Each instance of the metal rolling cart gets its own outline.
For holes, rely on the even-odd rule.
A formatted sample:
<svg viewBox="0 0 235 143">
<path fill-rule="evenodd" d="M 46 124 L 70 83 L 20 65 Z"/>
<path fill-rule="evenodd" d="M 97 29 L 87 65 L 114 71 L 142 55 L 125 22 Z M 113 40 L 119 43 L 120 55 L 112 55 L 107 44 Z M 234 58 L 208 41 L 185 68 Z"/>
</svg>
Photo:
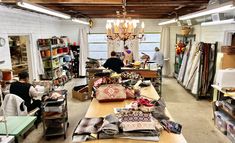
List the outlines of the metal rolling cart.
<svg viewBox="0 0 235 143">
<path fill-rule="evenodd" d="M 64 139 L 66 139 L 66 135 L 67 129 L 69 126 L 68 118 L 67 101 L 67 90 L 64 90 L 60 92 L 62 92 L 62 97 L 64 98 L 60 98 L 55 101 L 44 101 L 43 104 L 43 113 L 42 117 L 43 121 L 43 125 L 44 137 L 46 137 L 48 140 L 48 137 L 52 136 L 56 136 L 63 135 L 64 137 Z"/>
</svg>

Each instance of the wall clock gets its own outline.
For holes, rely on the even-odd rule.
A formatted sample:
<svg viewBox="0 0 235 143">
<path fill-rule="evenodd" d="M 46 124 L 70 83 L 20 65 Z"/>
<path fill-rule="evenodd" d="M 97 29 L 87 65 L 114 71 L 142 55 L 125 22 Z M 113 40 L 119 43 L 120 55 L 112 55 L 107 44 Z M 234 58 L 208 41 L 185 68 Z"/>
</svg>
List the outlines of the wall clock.
<svg viewBox="0 0 235 143">
<path fill-rule="evenodd" d="M 3 47 L 6 43 L 5 39 L 0 37 L 0 47 Z"/>
</svg>

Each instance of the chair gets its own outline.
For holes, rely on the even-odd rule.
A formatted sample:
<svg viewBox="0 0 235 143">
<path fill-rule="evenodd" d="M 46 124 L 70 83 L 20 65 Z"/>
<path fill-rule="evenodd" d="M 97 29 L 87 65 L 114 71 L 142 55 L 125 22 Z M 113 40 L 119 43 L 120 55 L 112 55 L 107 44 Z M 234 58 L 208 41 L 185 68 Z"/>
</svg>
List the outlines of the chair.
<svg viewBox="0 0 235 143">
<path fill-rule="evenodd" d="M 30 116 L 34 116 L 34 115 L 39 109 L 40 108 L 35 108 L 35 109 L 29 112 L 27 112 L 27 108 L 24 103 L 24 100 L 20 97 L 14 94 L 7 94 L 4 99 L 2 104 L 2 108 L 4 109 L 6 117 L 7 116 L 25 116 L 29 115 Z"/>
</svg>

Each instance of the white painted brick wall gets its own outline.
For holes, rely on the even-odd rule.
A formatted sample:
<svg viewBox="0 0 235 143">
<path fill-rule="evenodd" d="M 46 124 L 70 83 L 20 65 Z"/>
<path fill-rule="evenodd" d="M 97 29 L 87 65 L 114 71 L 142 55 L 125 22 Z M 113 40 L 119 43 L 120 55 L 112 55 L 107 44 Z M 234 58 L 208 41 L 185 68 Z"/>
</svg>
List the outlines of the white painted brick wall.
<svg viewBox="0 0 235 143">
<path fill-rule="evenodd" d="M 11 62 L 9 49 L 8 40 L 8 36 L 11 35 L 30 35 L 31 41 L 31 54 L 32 59 L 30 64 L 33 68 L 32 69 L 33 78 L 38 78 L 36 68 L 35 61 L 35 57 L 37 46 L 37 42 L 36 44 L 37 39 L 42 38 L 49 38 L 53 36 L 57 36 L 66 35 L 64 34 L 66 30 L 68 24 L 72 23 L 71 21 L 66 23 L 64 21 L 57 18 L 40 14 L 17 9 L 8 8 L 3 6 L 0 6 L 0 37 L 4 37 L 6 41 L 7 44 L 5 46 L 0 48 L 0 60 L 5 60 L 6 62 L 5 63 L 0 65 L 0 68 L 10 68 L 11 70 Z M 73 32 L 78 35 L 78 32 L 71 31 L 69 32 Z M 73 39 L 74 41 L 74 37 L 72 37 Z"/>
</svg>

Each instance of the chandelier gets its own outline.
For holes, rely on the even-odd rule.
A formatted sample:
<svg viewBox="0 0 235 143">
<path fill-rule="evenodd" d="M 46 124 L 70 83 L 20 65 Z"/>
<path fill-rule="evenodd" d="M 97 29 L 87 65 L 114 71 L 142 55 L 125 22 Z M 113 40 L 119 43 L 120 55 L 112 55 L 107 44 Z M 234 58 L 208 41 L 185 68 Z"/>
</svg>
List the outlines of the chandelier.
<svg viewBox="0 0 235 143">
<path fill-rule="evenodd" d="M 117 13 L 117 19 L 115 19 L 107 20 L 106 26 L 107 38 L 111 40 L 121 40 L 125 41 L 129 39 L 142 39 L 144 35 L 144 22 L 142 22 L 140 26 L 140 21 L 135 19 L 126 18 L 127 13 L 126 10 L 126 2 L 124 1 L 123 9 L 123 13 L 121 15 L 119 11 L 115 12 Z"/>
</svg>

